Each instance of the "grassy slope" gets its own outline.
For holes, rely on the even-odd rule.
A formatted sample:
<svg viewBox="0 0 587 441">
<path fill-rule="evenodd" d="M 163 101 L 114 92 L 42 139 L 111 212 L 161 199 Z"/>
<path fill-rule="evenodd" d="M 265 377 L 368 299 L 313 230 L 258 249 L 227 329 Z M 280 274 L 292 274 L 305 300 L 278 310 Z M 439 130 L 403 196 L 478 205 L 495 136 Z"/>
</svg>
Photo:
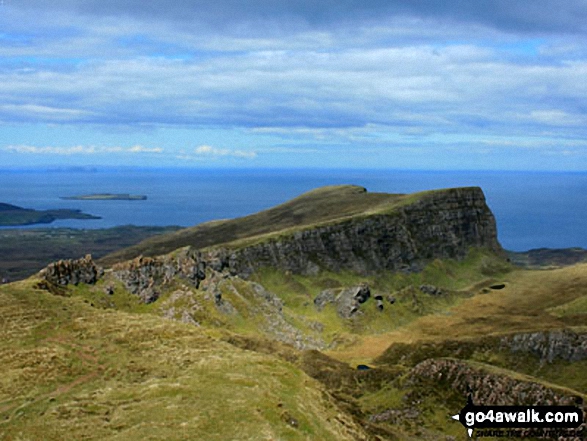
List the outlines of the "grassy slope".
<svg viewBox="0 0 587 441">
<path fill-rule="evenodd" d="M 231 439 L 362 439 L 362 430 L 323 394 L 321 386 L 291 364 L 273 357 L 239 349 L 210 337 L 198 328 L 145 314 L 134 314 L 91 308 L 77 298 L 65 298 L 34 290 L 30 281 L 0 286 L 0 314 L 1 320 L 0 363 L 3 373 L 0 379 L 0 438 L 4 440 L 41 439 L 47 440 L 80 439 L 142 440 L 149 439 L 185 440 L 192 439 L 222 440 Z"/>
<path fill-rule="evenodd" d="M 422 358 L 456 355 L 444 346 L 448 340 L 475 342 L 489 335 L 587 325 L 587 316 L 581 302 L 587 289 L 587 264 L 550 271 L 510 270 L 490 255 L 478 250 L 461 262 L 435 261 L 422 274 L 375 276 L 368 280 L 374 292 L 396 292 L 398 300 L 382 314 L 368 301 L 362 316 L 348 322 L 337 317 L 331 306 L 317 314 L 312 305 L 313 296 L 325 287 L 344 286 L 365 280 L 351 274 L 322 274 L 317 277 L 287 276 L 269 271 L 258 275 L 258 280 L 285 300 L 284 313 L 311 321 L 323 321 L 325 334 L 344 343 L 328 354 L 346 362 L 342 363 L 314 352 L 302 354 L 267 342 L 254 314 L 240 318 L 216 312 L 212 300 L 198 313 L 211 312 L 202 329 L 156 318 L 169 293 L 154 304 L 145 306 L 116 287 L 115 296 L 103 296 L 102 286 L 70 288 L 71 299 L 32 291 L 29 281 L 0 288 L 0 316 L 10 318 L 2 326 L 1 364 L 7 367 L 0 399 L 0 437 L 34 439 L 42 432 L 46 439 L 57 439 L 66 429 L 74 438 L 107 439 L 271 439 L 345 439 L 336 415 L 357 430 L 348 415 L 358 417 L 371 434 L 380 433 L 384 439 L 442 439 L 446 435 L 465 440 L 463 428 L 448 417 L 463 406 L 465 400 L 445 385 L 425 382 L 413 384 L 407 380 L 420 352 Z M 506 354 L 491 346 L 473 343 L 479 347 L 463 360 L 481 370 L 585 394 L 584 362 L 541 365 L 532 357 Z M 414 361 L 378 360 L 378 369 L 359 373 L 345 363 L 367 363 L 394 342 L 410 343 L 404 350 L 415 356 Z M 407 410 L 406 397 L 419 399 L 417 418 L 401 417 L 395 422 L 369 423 L 369 417 L 391 409 Z M 418 283 L 434 283 L 448 294 L 440 299 L 412 291 L 401 297 L 398 292 Z M 100 307 L 105 299 L 132 313 L 90 308 L 84 300 Z M 337 398 L 338 408 L 319 396 L 324 387 Z M 241 342 L 237 346 L 254 351 L 239 350 L 210 336 Z M 490 290 L 486 287 L 497 281 L 507 283 L 504 290 Z M 245 295 L 242 306 L 244 313 L 256 304 Z M 322 382 L 322 387 L 302 373 L 300 369 Z M 227 290 L 222 295 L 240 307 Z M 295 428 L 287 423 L 291 416 L 298 422 Z M 220 324 L 221 332 L 211 329 Z"/>
<path fill-rule="evenodd" d="M 367 193 L 364 188 L 350 185 L 340 186 L 324 187 L 304 194 L 283 204 L 252 215 L 236 219 L 209 222 L 168 235 L 147 240 L 137 245 L 105 257 L 101 262 L 107 266 L 120 261 L 129 260 L 139 255 L 150 256 L 165 254 L 188 245 L 199 248 L 228 243 L 267 234 L 274 234 L 279 231 L 294 228 L 301 228 L 339 219 L 392 208 L 395 204 L 399 204 L 406 197 L 414 198 L 414 195 L 400 195 L 377 193 Z"/>
<path fill-rule="evenodd" d="M 462 427 L 449 418 L 466 403 L 466 395 L 457 392 L 451 385 L 427 380 L 413 382 L 410 378 L 411 369 L 418 363 L 429 358 L 456 357 L 478 371 L 514 379 L 524 383 L 536 383 L 566 395 L 587 397 L 586 360 L 572 363 L 563 361 L 544 363 L 531 354 L 512 353 L 500 347 L 498 338 L 509 333 L 570 328 L 583 333 L 587 328 L 587 311 L 582 304 L 587 290 L 587 264 L 558 270 L 540 271 L 519 270 L 495 272 L 483 276 L 481 269 L 488 273 L 488 261 L 473 255 L 462 263 L 436 262 L 422 274 L 387 280 L 370 280 L 380 288 L 432 280 L 440 286 L 462 291 L 446 301 L 424 296 L 419 298 L 426 310 L 423 317 L 412 309 L 412 304 L 396 302 L 384 325 L 396 329 L 391 332 L 379 332 L 385 318 L 371 307 L 359 320 L 347 322 L 347 345 L 328 351 L 328 355 L 344 362 L 340 363 L 328 357 L 305 357 L 301 367 L 323 382 L 343 402 L 355 409 L 372 431 L 389 429 L 400 439 L 443 439 L 449 435 L 460 441 L 468 439 Z M 349 274 L 325 274 L 316 278 L 288 277 L 264 273 L 261 277 L 276 292 L 284 293 L 294 308 L 301 307 L 306 291 L 317 292 L 324 287 L 358 281 Z M 399 414 L 395 419 L 379 423 L 370 423 L 369 417 L 383 413 L 391 409 Z M 327 311 L 326 329 L 344 332 L 338 319 Z M 366 363 L 377 368 L 364 372 L 348 369 L 348 364 Z M 507 283 L 504 290 L 492 290 L 487 287 L 498 281 Z M 395 343 L 388 355 L 372 360 Z M 310 318 L 317 320 L 325 319 L 315 312 Z"/>
<path fill-rule="evenodd" d="M 506 283 L 506 289 L 484 293 L 479 289 L 477 295 L 461 302 L 443 314 L 435 314 L 418 318 L 406 326 L 385 334 L 361 337 L 361 343 L 350 351 L 333 354 L 342 359 L 351 360 L 359 358 L 368 360 L 377 357 L 392 343 L 416 343 L 422 341 L 442 341 L 448 339 L 470 338 L 490 335 L 564 328 L 568 326 L 587 326 L 587 318 L 584 308 L 566 308 L 562 305 L 574 305 L 584 298 L 587 287 L 587 265 L 582 264 L 570 267 L 546 271 L 537 271 L 517 270 L 503 276 L 502 280 Z M 564 317 L 559 311 L 565 311 Z"/>
</svg>

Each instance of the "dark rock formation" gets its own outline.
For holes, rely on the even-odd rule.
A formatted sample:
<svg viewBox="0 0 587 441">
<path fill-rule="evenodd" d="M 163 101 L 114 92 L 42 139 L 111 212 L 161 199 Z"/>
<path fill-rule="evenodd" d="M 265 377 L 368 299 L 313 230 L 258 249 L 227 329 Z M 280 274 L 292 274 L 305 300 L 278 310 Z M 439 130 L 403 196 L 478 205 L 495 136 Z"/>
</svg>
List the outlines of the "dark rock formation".
<svg viewBox="0 0 587 441">
<path fill-rule="evenodd" d="M 140 257 L 128 262 L 113 266 L 113 275 L 124 283 L 127 289 L 132 293 L 140 296 L 146 302 L 154 301 L 159 296 L 161 287 L 169 284 L 177 276 L 198 288 L 201 282 L 207 278 L 206 271 L 216 274 L 228 273 L 231 257 L 225 249 L 218 249 L 205 252 L 189 250 L 180 252 L 176 256 L 146 257 Z"/>
<path fill-rule="evenodd" d="M 75 260 L 62 260 L 52 263 L 40 272 L 40 277 L 46 281 L 54 285 L 63 286 L 70 284 L 77 285 L 80 283 L 91 284 L 95 284 L 100 276 L 103 274 L 103 270 L 95 265 L 90 255 L 88 255 L 83 258 Z"/>
<path fill-rule="evenodd" d="M 421 292 L 434 296 L 439 296 L 443 294 L 442 290 L 435 286 L 431 285 L 421 285 L 419 288 Z"/>
</svg>

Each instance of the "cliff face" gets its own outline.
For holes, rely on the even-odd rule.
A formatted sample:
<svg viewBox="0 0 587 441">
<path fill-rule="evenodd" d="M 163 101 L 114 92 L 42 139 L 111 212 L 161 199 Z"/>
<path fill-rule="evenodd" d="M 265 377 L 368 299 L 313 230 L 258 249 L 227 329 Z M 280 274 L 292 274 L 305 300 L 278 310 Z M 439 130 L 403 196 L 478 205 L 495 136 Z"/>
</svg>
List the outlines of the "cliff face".
<svg viewBox="0 0 587 441">
<path fill-rule="evenodd" d="M 435 258 L 463 258 L 471 247 L 485 247 L 499 253 L 501 248 L 498 242 L 494 217 L 487 206 L 481 188 L 461 188 L 434 192 L 418 197 L 413 204 L 408 202 L 385 213 L 367 214 L 283 234 L 254 243 L 203 250 L 192 250 L 179 253 L 174 257 L 140 258 L 114 267 L 114 274 L 127 285 L 130 291 L 139 295 L 147 301 L 155 300 L 157 286 L 168 282 L 176 275 L 186 279 L 196 286 L 206 277 L 206 269 L 246 278 L 258 269 L 268 267 L 299 274 L 316 274 L 322 269 L 333 271 L 348 270 L 361 274 L 399 270 L 416 271 Z"/>
<path fill-rule="evenodd" d="M 274 267 L 295 273 L 314 274 L 321 268 L 333 271 L 349 270 L 362 274 L 386 270 L 419 270 L 428 262 L 436 258 L 463 258 L 471 247 L 485 247 L 495 251 L 501 250 L 497 237 L 495 219 L 486 204 L 481 188 L 459 188 L 431 193 L 418 199 L 415 203 L 396 208 L 392 212 L 352 218 L 344 221 L 302 230 L 287 236 L 268 240 L 258 244 L 244 247 L 235 251 L 229 263 L 232 271 L 245 276 L 262 267 Z"/>
</svg>

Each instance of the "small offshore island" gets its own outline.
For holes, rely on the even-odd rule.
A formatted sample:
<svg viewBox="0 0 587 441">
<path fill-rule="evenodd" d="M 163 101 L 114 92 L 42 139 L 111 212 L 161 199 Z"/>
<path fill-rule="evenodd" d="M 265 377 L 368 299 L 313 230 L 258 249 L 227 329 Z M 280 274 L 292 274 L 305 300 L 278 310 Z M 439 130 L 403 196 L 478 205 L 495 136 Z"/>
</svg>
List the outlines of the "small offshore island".
<svg viewBox="0 0 587 441">
<path fill-rule="evenodd" d="M 32 209 L 28 209 L 13 205 L 4 203 L 0 203 L 0 226 L 21 226 L 39 224 L 47 224 L 59 219 L 101 219 L 101 217 L 81 212 L 81 210 L 73 209 L 36 210 Z"/>
<path fill-rule="evenodd" d="M 124 193 L 120 194 L 100 193 L 102 194 L 94 194 L 84 195 L 70 196 L 60 197 L 60 199 L 65 200 L 144 200 L 148 199 L 146 195 L 133 195 Z"/>
</svg>

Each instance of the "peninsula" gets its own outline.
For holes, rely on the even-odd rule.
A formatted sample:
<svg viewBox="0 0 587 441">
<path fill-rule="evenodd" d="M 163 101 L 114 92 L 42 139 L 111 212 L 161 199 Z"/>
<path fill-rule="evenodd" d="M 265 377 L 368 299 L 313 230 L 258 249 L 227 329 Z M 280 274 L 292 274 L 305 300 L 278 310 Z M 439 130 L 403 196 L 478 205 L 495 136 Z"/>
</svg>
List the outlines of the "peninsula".
<svg viewBox="0 0 587 441">
<path fill-rule="evenodd" d="M 39 224 L 47 224 L 59 219 L 101 219 L 100 217 L 84 213 L 76 209 L 66 209 L 40 210 L 28 209 L 13 205 L 4 203 L 0 203 L 0 226 L 19 226 Z"/>
<path fill-rule="evenodd" d="M 98 194 L 92 194 L 84 195 L 70 196 L 60 197 L 60 199 L 65 200 L 146 200 L 148 196 L 142 195 L 133 195 L 126 193 L 119 194 L 103 193 Z"/>
</svg>

